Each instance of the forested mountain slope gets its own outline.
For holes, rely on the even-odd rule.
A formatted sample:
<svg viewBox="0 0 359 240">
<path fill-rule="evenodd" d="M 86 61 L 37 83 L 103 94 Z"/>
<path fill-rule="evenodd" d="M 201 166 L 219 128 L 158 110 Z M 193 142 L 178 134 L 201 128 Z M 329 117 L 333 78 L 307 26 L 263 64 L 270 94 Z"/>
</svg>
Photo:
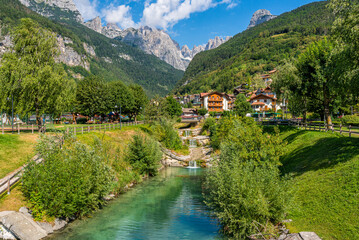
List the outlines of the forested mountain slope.
<svg viewBox="0 0 359 240">
<path fill-rule="evenodd" d="M 4 38 L 11 29 L 19 23 L 21 18 L 30 18 L 38 22 L 43 27 L 49 29 L 65 40 L 63 48 L 71 50 L 71 54 L 65 53 L 65 61 L 73 55 L 87 63 L 81 64 L 67 64 L 66 69 L 70 75 L 78 77 L 94 74 L 102 77 L 107 81 L 121 80 L 126 83 L 136 83 L 141 85 L 149 96 L 153 96 L 156 94 L 165 95 L 173 88 L 178 80 L 182 78 L 183 72 L 176 69 L 154 56 L 145 53 L 141 50 L 127 45 L 118 40 L 108 38 L 84 26 L 76 21 L 71 17 L 60 19 L 51 20 L 36 13 L 28 9 L 17 0 L 0 0 L 0 25 L 1 31 L 0 38 Z"/>
<path fill-rule="evenodd" d="M 280 64 L 285 59 L 297 56 L 308 44 L 322 37 L 328 33 L 334 18 L 330 11 L 326 6 L 327 2 L 317 2 L 306 5 L 287 13 L 282 14 L 276 18 L 240 33 L 235 36 L 227 42 L 215 49 L 197 54 L 191 62 L 185 73 L 183 78 L 178 83 L 174 91 L 179 94 L 205 92 L 209 90 L 226 91 L 230 92 L 235 87 L 242 83 L 248 83 L 252 82 L 255 75 L 267 71 L 271 70 Z"/>
</svg>

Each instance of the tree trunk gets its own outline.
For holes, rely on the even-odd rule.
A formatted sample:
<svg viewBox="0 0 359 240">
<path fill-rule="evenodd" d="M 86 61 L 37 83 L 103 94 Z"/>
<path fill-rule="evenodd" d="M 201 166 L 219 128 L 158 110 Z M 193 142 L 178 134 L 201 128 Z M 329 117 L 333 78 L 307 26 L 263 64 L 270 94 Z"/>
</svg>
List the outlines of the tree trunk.
<svg viewBox="0 0 359 240">
<path fill-rule="evenodd" d="M 307 103 L 305 98 L 303 102 L 304 104 L 304 108 L 302 113 L 303 115 L 303 123 L 306 123 L 307 121 Z"/>
<path fill-rule="evenodd" d="M 323 87 L 324 107 L 324 114 L 326 121 L 327 127 L 325 128 L 329 129 L 327 130 L 332 129 L 332 121 L 330 113 L 330 103 L 329 90 L 325 83 Z"/>
<path fill-rule="evenodd" d="M 75 113 L 72 113 L 73 120 L 73 124 L 77 124 L 76 120 L 76 116 Z"/>
</svg>

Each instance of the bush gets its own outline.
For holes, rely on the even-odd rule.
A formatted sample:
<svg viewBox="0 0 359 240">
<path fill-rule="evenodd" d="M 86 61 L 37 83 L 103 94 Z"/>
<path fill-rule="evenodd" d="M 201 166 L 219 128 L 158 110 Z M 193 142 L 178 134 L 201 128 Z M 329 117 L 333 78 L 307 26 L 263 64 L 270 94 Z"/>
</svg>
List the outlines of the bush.
<svg viewBox="0 0 359 240">
<path fill-rule="evenodd" d="M 287 199 L 285 190 L 286 188 L 285 182 L 279 177 L 279 172 L 277 168 L 266 166 L 257 167 L 255 162 L 251 161 L 243 164 L 238 157 L 231 162 L 221 163 L 216 167 L 211 169 L 206 177 L 206 186 L 208 190 L 205 196 L 206 203 L 213 211 L 221 223 L 223 233 L 235 239 L 243 239 L 252 234 L 256 233 L 254 222 L 258 222 L 265 226 L 269 221 L 275 224 L 282 220 L 284 216 Z"/>
<path fill-rule="evenodd" d="M 86 124 L 87 123 L 87 119 L 85 118 L 79 118 L 76 120 L 77 124 Z"/>
<path fill-rule="evenodd" d="M 60 217 L 80 217 L 88 214 L 100 207 L 104 202 L 103 197 L 107 195 L 111 190 L 114 182 L 114 175 L 111 169 L 107 164 L 102 151 L 102 147 L 99 140 L 96 145 L 92 148 L 79 142 L 72 138 L 66 141 L 66 143 L 60 148 L 61 141 L 56 140 L 53 136 L 42 135 L 36 149 L 38 153 L 44 160 L 40 165 L 32 162 L 24 169 L 23 178 L 23 191 L 24 195 L 32 205 L 38 221 L 45 214 L 49 216 Z"/>
<path fill-rule="evenodd" d="M 162 153 L 158 142 L 151 138 L 140 135 L 135 135 L 131 143 L 130 143 L 126 157 L 126 159 L 132 166 L 135 171 L 142 175 L 147 174 L 151 176 L 154 176 L 158 174 L 158 170 L 162 156 Z"/>
<path fill-rule="evenodd" d="M 214 213 L 220 220 L 222 227 L 222 231 L 229 236 L 238 239 L 243 239 L 254 233 L 255 228 L 254 221 L 264 225 L 268 223 L 275 224 L 284 216 L 287 199 L 286 188 L 286 181 L 280 178 L 278 167 L 280 164 L 279 159 L 283 152 L 284 145 L 279 138 L 277 130 L 274 134 L 263 133 L 260 127 L 251 118 L 243 118 L 230 117 L 226 118 L 222 118 L 211 133 L 217 145 L 220 143 L 220 157 L 217 163 L 211 168 L 206 176 L 205 193 L 206 204 L 212 209 Z"/>
<path fill-rule="evenodd" d="M 351 125 L 349 124 L 355 125 L 359 124 L 359 116 L 353 115 L 348 115 L 344 116 L 341 118 L 340 119 L 341 122 L 346 125 Z"/>
<path fill-rule="evenodd" d="M 204 124 L 202 128 L 202 131 L 209 131 L 211 127 L 213 127 L 216 123 L 216 119 L 212 117 L 207 118 L 204 122 Z"/>
<path fill-rule="evenodd" d="M 168 119 L 162 118 L 158 121 L 152 123 L 151 129 L 155 136 L 158 141 L 164 144 L 166 148 L 174 150 L 177 150 L 182 149 L 182 142 L 178 133 L 173 127 L 174 123 L 174 122 Z"/>
</svg>

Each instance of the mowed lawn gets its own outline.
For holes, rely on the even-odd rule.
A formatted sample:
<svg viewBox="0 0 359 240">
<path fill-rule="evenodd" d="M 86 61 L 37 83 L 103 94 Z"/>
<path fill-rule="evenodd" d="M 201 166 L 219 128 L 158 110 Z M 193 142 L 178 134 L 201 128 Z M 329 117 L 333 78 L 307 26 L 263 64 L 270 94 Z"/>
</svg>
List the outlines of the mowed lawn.
<svg viewBox="0 0 359 240">
<path fill-rule="evenodd" d="M 0 178 L 6 177 L 6 175 L 20 167 L 26 163 L 28 159 L 32 158 L 34 155 L 34 147 L 36 143 L 36 140 L 38 136 L 37 134 L 19 134 L 21 135 L 13 134 L 3 134 L 5 135 L 0 134 Z"/>
<path fill-rule="evenodd" d="M 343 137 L 336 134 L 310 131 L 288 130 L 281 133 L 282 138 L 288 142 L 286 155 L 282 159 L 283 164 L 282 169 L 283 174 L 287 174 L 292 175 L 293 179 L 289 190 L 293 198 L 290 204 L 287 218 L 294 220 L 288 226 L 292 232 L 307 231 L 314 231 L 324 240 L 329 239 L 344 240 L 359 239 L 359 138 L 353 138 Z"/>
</svg>

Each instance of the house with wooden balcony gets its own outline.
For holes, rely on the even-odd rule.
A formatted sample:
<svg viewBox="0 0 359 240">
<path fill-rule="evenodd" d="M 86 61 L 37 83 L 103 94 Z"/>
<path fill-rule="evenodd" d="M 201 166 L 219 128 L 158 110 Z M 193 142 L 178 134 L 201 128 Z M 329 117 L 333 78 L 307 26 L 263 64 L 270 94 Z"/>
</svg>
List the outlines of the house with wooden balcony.
<svg viewBox="0 0 359 240">
<path fill-rule="evenodd" d="M 251 104 L 253 110 L 257 112 L 265 112 L 272 111 L 276 112 L 280 109 L 284 109 L 286 106 L 286 101 L 284 100 L 278 100 L 275 92 L 273 92 L 271 88 L 269 86 L 264 89 L 258 89 L 257 91 L 253 92 L 249 100 Z"/>
<path fill-rule="evenodd" d="M 224 111 L 228 111 L 232 109 L 234 104 L 235 99 L 234 95 L 229 95 L 225 93 L 222 93 L 214 91 L 216 92 L 205 93 L 201 93 L 200 95 L 201 103 L 201 107 L 206 109 L 210 112 L 217 112 L 219 113 Z"/>
</svg>

